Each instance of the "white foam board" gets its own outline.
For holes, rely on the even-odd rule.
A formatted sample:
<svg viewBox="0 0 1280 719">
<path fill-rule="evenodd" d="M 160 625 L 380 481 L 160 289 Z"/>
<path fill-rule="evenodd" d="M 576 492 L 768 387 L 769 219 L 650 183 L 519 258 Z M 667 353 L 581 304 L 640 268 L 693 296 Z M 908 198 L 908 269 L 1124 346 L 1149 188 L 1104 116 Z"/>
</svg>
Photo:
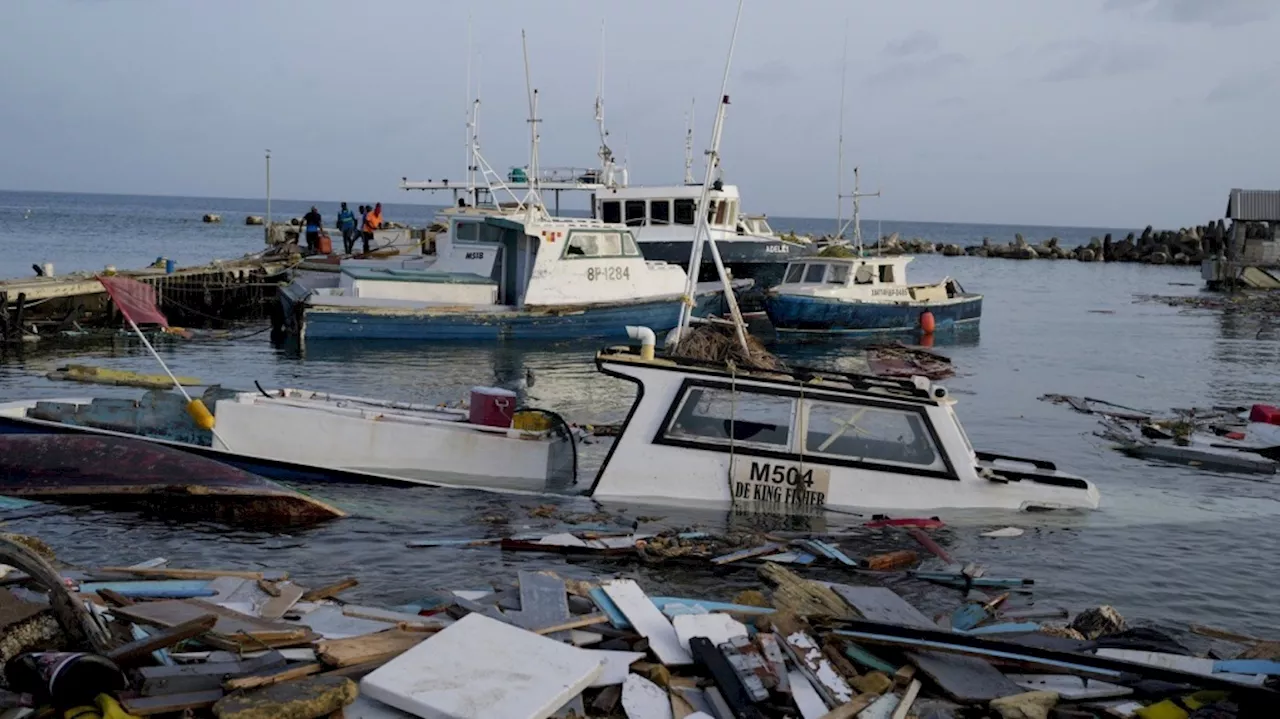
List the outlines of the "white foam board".
<svg viewBox="0 0 1280 719">
<path fill-rule="evenodd" d="M 692 657 L 682 644 L 671 623 L 658 609 L 633 580 L 615 580 L 602 586 L 604 591 L 639 634 L 649 639 L 650 648 L 664 665 L 672 666 L 693 664 Z"/>
<path fill-rule="evenodd" d="M 469 614 L 362 679 L 361 692 L 376 700 L 426 719 L 546 719 L 600 676 L 604 662 L 594 652 L 577 648 L 477 614 Z"/>
</svg>

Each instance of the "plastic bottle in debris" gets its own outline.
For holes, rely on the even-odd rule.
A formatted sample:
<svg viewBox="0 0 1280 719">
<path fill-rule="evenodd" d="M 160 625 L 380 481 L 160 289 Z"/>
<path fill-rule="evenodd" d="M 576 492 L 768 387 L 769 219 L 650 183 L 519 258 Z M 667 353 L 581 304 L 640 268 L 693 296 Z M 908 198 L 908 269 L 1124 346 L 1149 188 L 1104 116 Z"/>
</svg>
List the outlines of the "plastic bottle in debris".
<svg viewBox="0 0 1280 719">
<path fill-rule="evenodd" d="M 56 652 L 39 652 L 19 655 L 4 666 L 5 677 L 12 690 L 33 694 L 38 701 L 50 703 L 56 708 L 61 709 L 93 704 L 98 694 L 115 692 L 126 687 L 126 679 L 120 668 L 112 661 L 96 654 Z"/>
</svg>

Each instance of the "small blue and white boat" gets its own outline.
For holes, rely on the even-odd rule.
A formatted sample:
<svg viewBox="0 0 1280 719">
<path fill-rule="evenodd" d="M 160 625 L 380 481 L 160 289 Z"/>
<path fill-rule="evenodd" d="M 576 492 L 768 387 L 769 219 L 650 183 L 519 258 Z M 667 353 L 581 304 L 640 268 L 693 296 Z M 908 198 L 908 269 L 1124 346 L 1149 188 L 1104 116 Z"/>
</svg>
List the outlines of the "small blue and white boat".
<svg viewBox="0 0 1280 719">
<path fill-rule="evenodd" d="M 859 257 L 813 257 L 793 260 L 788 266 L 782 283 L 765 292 L 765 309 L 779 336 L 812 335 L 816 336 L 931 331 L 929 326 L 941 330 L 980 322 L 982 295 L 965 291 L 955 279 L 946 278 L 934 284 L 908 285 L 905 276 L 906 265 L 914 258 L 907 256 Z"/>
<path fill-rule="evenodd" d="M 554 218 L 533 211 L 527 215 L 487 216 L 477 226 L 476 248 L 469 252 L 460 247 L 423 269 L 365 264 L 342 267 L 337 287 L 312 287 L 308 282 L 294 282 L 280 291 L 284 326 L 304 341 L 359 338 L 419 340 L 459 340 L 623 338 L 625 325 L 642 325 L 664 330 L 677 326 L 682 303 L 692 301 L 696 315 L 719 313 L 724 295 L 719 283 L 699 284 L 692 298 L 686 297 L 686 273 L 679 265 L 646 261 L 627 226 L 594 220 Z"/>
</svg>

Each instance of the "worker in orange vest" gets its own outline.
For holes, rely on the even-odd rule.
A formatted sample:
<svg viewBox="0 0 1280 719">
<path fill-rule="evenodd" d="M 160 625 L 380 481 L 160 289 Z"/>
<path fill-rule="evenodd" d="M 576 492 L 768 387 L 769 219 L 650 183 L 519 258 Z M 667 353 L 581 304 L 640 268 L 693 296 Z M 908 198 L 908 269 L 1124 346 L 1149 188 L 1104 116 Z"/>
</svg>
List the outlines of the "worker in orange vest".
<svg viewBox="0 0 1280 719">
<path fill-rule="evenodd" d="M 364 221 L 362 229 L 362 241 L 364 254 L 368 254 L 371 250 L 370 243 L 373 239 L 374 233 L 382 225 L 382 208 L 381 203 L 376 203 L 373 209 L 367 212 L 364 217 Z"/>
</svg>

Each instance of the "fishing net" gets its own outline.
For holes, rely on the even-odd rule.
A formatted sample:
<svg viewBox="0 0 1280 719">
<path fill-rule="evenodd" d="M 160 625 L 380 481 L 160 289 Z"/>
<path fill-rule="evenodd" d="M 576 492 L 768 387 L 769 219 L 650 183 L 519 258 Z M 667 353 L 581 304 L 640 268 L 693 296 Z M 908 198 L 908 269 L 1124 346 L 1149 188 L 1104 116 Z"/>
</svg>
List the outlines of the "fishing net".
<svg viewBox="0 0 1280 719">
<path fill-rule="evenodd" d="M 750 351 L 744 353 L 733 326 L 717 324 L 699 324 L 686 329 L 672 353 L 673 357 L 723 364 L 731 362 L 738 367 L 776 371 L 786 370 L 785 364 L 766 349 L 758 339 L 747 333 L 747 344 Z"/>
</svg>

